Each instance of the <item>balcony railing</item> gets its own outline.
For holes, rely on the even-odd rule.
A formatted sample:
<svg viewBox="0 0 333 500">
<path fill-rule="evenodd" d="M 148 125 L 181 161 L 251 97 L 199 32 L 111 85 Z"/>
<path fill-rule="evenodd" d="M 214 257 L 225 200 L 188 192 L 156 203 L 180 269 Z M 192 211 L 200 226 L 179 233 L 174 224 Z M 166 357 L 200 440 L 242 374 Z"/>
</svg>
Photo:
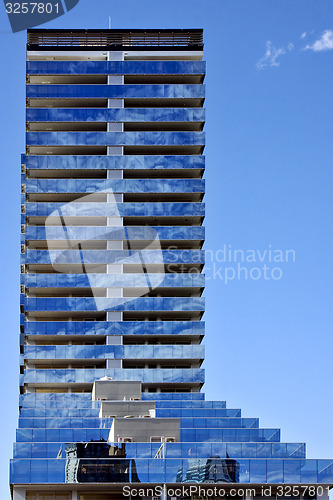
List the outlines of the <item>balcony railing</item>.
<svg viewBox="0 0 333 500">
<path fill-rule="evenodd" d="M 27 37 L 28 50 L 32 50 L 38 47 L 51 48 L 73 48 L 77 49 L 90 48 L 94 49 L 103 48 L 111 48 L 113 51 L 116 48 L 124 48 L 127 50 L 136 50 L 142 48 L 161 48 L 202 49 L 203 45 L 203 31 L 200 29 L 190 29 L 188 30 L 99 30 L 28 30 Z"/>
</svg>

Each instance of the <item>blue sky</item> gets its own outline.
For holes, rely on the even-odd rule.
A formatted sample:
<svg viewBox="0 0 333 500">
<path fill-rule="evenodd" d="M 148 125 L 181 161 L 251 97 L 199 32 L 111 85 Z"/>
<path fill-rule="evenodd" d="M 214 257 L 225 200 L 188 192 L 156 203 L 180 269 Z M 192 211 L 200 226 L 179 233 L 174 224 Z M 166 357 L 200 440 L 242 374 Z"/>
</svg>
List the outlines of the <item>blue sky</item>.
<svg viewBox="0 0 333 500">
<path fill-rule="evenodd" d="M 44 26 L 51 28 L 107 28 L 110 14 L 113 28 L 183 28 L 202 27 L 205 31 L 205 58 L 207 62 L 207 140 L 206 249 L 214 253 L 224 248 L 259 251 L 262 256 L 265 250 L 293 250 L 296 257 L 288 262 L 269 262 L 268 251 L 263 262 L 245 263 L 248 273 L 254 267 L 278 267 L 282 279 L 245 279 L 225 281 L 225 266 L 236 271 L 238 262 L 215 262 L 216 280 L 209 269 L 206 293 L 206 399 L 226 399 L 229 407 L 241 407 L 245 417 L 258 416 L 265 427 L 282 427 L 282 441 L 307 441 L 308 458 L 333 458 L 332 407 L 332 254 L 333 122 L 332 118 L 333 36 L 333 3 L 329 0 L 205 0 L 134 1 L 80 0 L 79 5 L 64 16 Z M 0 5 L 1 99 L 2 179 L 0 190 L 3 235 L 0 249 L 2 266 L 1 309 L 3 358 L 0 364 L 4 413 L 0 413 L 2 437 L 0 500 L 8 500 L 7 463 L 15 437 L 18 393 L 20 152 L 24 150 L 25 32 L 12 35 L 4 8 Z"/>
</svg>

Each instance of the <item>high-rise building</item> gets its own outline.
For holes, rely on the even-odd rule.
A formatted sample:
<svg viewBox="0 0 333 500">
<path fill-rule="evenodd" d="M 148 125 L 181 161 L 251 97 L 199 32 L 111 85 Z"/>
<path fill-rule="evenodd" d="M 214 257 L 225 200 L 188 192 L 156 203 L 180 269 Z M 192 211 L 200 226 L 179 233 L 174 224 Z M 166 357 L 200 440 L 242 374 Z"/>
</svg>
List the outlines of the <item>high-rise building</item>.
<svg viewBox="0 0 333 500">
<path fill-rule="evenodd" d="M 327 486 L 333 484 L 333 462 L 329 460 L 306 460 L 304 443 L 280 443 L 280 429 L 262 429 L 257 418 L 242 418 L 240 409 L 228 409 L 225 402 L 207 402 L 201 389 L 204 382 L 203 359 L 204 267 L 204 131 L 205 70 L 202 29 L 186 30 L 29 30 L 27 48 L 26 153 L 22 156 L 21 289 L 21 349 L 20 414 L 10 480 L 14 500 L 107 500 L 123 498 L 122 487 L 129 484 L 145 486 L 201 484 L 204 489 L 216 484 L 229 488 L 236 485 L 274 485 L 273 494 L 281 484 L 321 485 L 316 493 L 327 495 Z M 306 496 L 315 490 L 303 490 Z"/>
</svg>

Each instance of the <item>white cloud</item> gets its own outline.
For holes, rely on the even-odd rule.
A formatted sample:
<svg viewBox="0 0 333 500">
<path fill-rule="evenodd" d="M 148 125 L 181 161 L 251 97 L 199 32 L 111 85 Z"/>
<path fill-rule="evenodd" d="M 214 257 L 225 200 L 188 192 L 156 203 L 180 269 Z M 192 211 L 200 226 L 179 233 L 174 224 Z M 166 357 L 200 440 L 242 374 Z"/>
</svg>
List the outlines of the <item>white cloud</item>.
<svg viewBox="0 0 333 500">
<path fill-rule="evenodd" d="M 333 30 L 328 30 L 324 31 L 320 38 L 310 45 L 307 45 L 304 50 L 311 50 L 315 52 L 319 52 L 329 50 L 333 50 Z"/>
<path fill-rule="evenodd" d="M 279 48 L 273 46 L 269 39 L 266 43 L 266 50 L 264 55 L 256 64 L 256 68 L 259 70 L 269 67 L 279 67 L 280 65 L 279 57 L 295 50 L 299 51 L 308 50 L 315 52 L 319 52 L 333 50 L 333 29 L 329 30 L 325 30 L 316 41 L 314 35 L 314 30 L 303 32 L 300 36 L 300 40 L 315 40 L 311 43 L 309 43 L 303 48 L 300 47 L 300 42 L 295 44 L 291 42 Z"/>
<path fill-rule="evenodd" d="M 279 56 L 283 55 L 286 52 L 284 48 L 277 48 L 273 46 L 272 45 L 271 41 L 267 41 L 266 44 L 266 51 L 264 56 L 256 63 L 256 67 L 259 69 L 263 69 L 265 67 L 278 67 L 280 64 L 277 60 Z"/>
</svg>

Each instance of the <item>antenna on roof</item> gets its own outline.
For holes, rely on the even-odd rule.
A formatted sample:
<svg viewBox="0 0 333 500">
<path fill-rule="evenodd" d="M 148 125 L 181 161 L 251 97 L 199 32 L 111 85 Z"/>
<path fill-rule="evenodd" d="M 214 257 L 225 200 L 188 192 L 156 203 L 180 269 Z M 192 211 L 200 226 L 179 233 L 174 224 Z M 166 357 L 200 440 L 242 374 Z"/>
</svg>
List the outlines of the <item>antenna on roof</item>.
<svg viewBox="0 0 333 500">
<path fill-rule="evenodd" d="M 111 16 L 109 16 L 109 29 L 111 29 Z"/>
</svg>

